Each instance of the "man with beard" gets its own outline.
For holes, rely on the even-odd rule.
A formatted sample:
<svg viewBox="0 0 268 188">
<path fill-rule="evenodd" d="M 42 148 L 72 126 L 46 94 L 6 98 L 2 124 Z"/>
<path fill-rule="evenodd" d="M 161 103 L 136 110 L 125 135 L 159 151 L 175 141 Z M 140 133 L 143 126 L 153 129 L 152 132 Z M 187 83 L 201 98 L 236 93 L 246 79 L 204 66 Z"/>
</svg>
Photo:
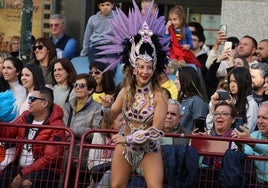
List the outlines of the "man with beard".
<svg viewBox="0 0 268 188">
<path fill-rule="evenodd" d="M 264 39 L 260 41 L 258 45 L 258 47 L 256 51 L 257 57 L 259 62 L 268 63 L 268 39 Z"/>
<path fill-rule="evenodd" d="M 262 101 L 262 96 L 264 92 L 264 86 L 263 88 L 264 82 L 264 77 L 268 72 L 268 64 L 264 63 L 259 63 L 251 65 L 250 70 L 250 72 L 252 80 L 252 84 L 253 96 L 254 100 L 258 103 L 259 106 Z"/>
<path fill-rule="evenodd" d="M 237 51 L 237 55 L 243 57 L 248 61 L 250 67 L 253 64 L 258 63 L 255 58 L 257 46 L 257 40 L 252 37 L 248 35 L 245 35 L 240 41 L 238 45 Z"/>
</svg>

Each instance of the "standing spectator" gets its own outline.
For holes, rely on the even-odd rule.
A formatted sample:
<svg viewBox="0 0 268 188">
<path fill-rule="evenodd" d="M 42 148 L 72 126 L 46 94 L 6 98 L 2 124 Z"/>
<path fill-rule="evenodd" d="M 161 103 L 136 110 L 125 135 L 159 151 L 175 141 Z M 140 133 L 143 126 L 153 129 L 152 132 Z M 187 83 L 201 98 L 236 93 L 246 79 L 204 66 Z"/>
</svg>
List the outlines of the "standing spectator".
<svg viewBox="0 0 268 188">
<path fill-rule="evenodd" d="M 255 57 L 257 48 L 257 43 L 256 39 L 251 36 L 247 35 L 243 36 L 238 45 L 237 50 L 237 55 L 240 56 L 241 56 L 246 58 L 250 67 L 252 64 L 259 63 L 257 62 Z"/>
<path fill-rule="evenodd" d="M 45 82 L 45 84 L 51 85 L 52 83 L 52 70 L 53 72 L 52 66 L 54 62 L 55 62 L 57 58 L 57 54 L 55 46 L 49 38 L 43 38 L 45 37 L 36 39 L 33 45 L 34 59 L 33 61 L 39 65 L 42 70 Z"/>
<path fill-rule="evenodd" d="M 254 64 L 250 67 L 250 71 L 252 82 L 252 88 L 253 92 L 252 92 L 254 100 L 256 101 L 258 105 L 262 102 L 262 98 L 264 93 L 264 84 L 265 82 L 264 77 L 268 72 L 268 64 L 264 63 L 256 63 L 258 64 Z"/>
<path fill-rule="evenodd" d="M 250 138 L 254 139 L 267 140 L 268 136 L 268 102 L 263 102 L 260 107 L 258 111 L 257 122 L 258 131 L 253 131 L 255 132 L 250 133 L 250 131 L 244 127 L 239 126 L 242 131 L 242 132 L 237 131 L 236 129 L 232 135 L 234 136 L 232 137 L 243 138 Z M 257 175 L 257 179 L 258 187 L 268 188 L 268 162 L 266 161 L 260 161 L 256 160 L 254 161 Z M 267 156 L 268 154 L 268 145 L 266 144 L 250 143 L 244 145 L 244 151 L 246 154 L 258 156 Z"/>
<path fill-rule="evenodd" d="M 204 35 L 204 29 L 202 25 L 200 23 L 196 22 L 189 22 L 188 25 L 191 31 L 191 32 L 195 32 L 194 31 Z M 204 44 L 202 48 L 202 50 L 206 51 L 207 54 L 209 54 L 210 50 L 208 46 Z"/>
<path fill-rule="evenodd" d="M 191 50 L 192 52 L 196 57 L 201 64 L 201 69 L 203 77 L 205 77 L 207 70 L 206 66 L 206 62 L 208 57 L 207 51 L 204 50 L 203 47 L 205 43 L 205 37 L 203 33 L 199 33 L 195 31 L 193 31 L 192 34 L 193 48 Z"/>
<path fill-rule="evenodd" d="M 71 100 L 74 96 L 73 84 L 77 75 L 75 69 L 73 65 L 68 59 L 62 58 L 63 59 L 58 59 L 53 65 L 52 87 L 54 95 L 54 102 L 60 106 L 63 107 L 65 103 Z"/>
<path fill-rule="evenodd" d="M 0 180 L 3 187 L 59 187 L 52 182 L 57 182 L 59 179 L 59 170 L 62 164 L 61 159 L 64 153 L 63 147 L 55 145 L 23 144 L 17 143 L 16 160 L 7 167 L 0 175 Z M 53 91 L 45 86 L 32 92 L 32 94 L 29 99 L 30 108 L 15 120 L 14 123 L 19 124 L 23 124 L 27 123 L 30 124 L 53 126 L 64 126 L 62 121 L 63 115 L 61 108 L 53 103 Z M 65 130 L 42 129 L 30 128 L 27 132 L 27 128 L 13 127 L 9 127 L 1 126 L 0 137 L 9 138 L 14 138 L 31 140 L 42 141 L 65 141 Z"/>
<path fill-rule="evenodd" d="M 41 68 L 36 64 L 26 64 L 22 70 L 21 79 L 21 81 L 24 87 L 26 88 L 27 92 L 27 97 L 25 101 L 22 104 L 19 110 L 19 115 L 20 115 L 25 111 L 29 109 L 29 105 L 28 100 L 35 88 L 37 89 L 45 86 L 44 79 Z"/>
<path fill-rule="evenodd" d="M 101 98 L 99 98 L 108 94 L 112 95 L 115 91 L 114 75 L 114 71 L 112 70 L 108 70 L 104 71 L 108 66 L 108 64 L 107 63 L 97 62 L 92 62 L 90 65 L 90 70 L 89 74 L 96 80 L 97 85 L 95 90 L 92 96 L 95 101 L 101 104 Z"/>
<path fill-rule="evenodd" d="M 77 44 L 76 40 L 73 37 L 69 36 L 66 34 L 64 32 L 66 28 L 66 20 L 65 16 L 58 14 L 52 14 L 50 18 L 50 26 L 51 36 L 50 38 L 54 44 L 56 48 L 57 52 L 57 57 L 60 58 L 66 58 L 70 60 L 74 57 L 76 56 Z"/>
<path fill-rule="evenodd" d="M 265 76 L 264 74 L 264 86 L 263 84 L 264 90 L 263 97 L 262 98 L 262 102 L 267 101 L 268 99 L 268 72 Z"/>
<path fill-rule="evenodd" d="M 21 73 L 23 66 L 23 65 L 22 61 L 17 58 L 13 57 L 9 57 L 5 59 L 3 63 L 3 75 L 4 79 L 8 82 L 9 86 L 11 89 L 15 97 L 16 101 L 16 111 L 19 112 L 19 110 L 23 102 L 25 101 L 26 97 L 26 90 L 24 86 L 22 86 L 21 81 Z"/>
<path fill-rule="evenodd" d="M 178 98 L 178 99 L 181 104 L 181 110 L 183 117 L 181 121 L 181 126 L 187 129 L 192 131 L 194 128 L 194 121 L 199 118 L 203 118 L 207 116 L 208 112 L 208 105 L 207 103 L 200 85 L 200 80 L 196 70 L 194 68 L 186 66 L 187 67 L 182 67 L 177 70 L 175 83 L 177 84 L 178 89 L 180 92 Z"/>
<path fill-rule="evenodd" d="M 112 10 L 114 6 L 114 0 L 98 0 L 97 3 L 98 7 L 100 11 L 95 15 L 91 16 L 88 20 L 86 28 L 84 35 L 83 44 L 83 48 L 80 54 L 82 56 L 88 56 L 90 64 L 91 62 L 97 61 L 95 60 L 104 56 L 102 55 L 96 55 L 99 51 L 98 46 L 106 45 L 112 42 L 106 38 L 105 39 L 105 35 L 110 35 L 113 33 L 112 32 L 109 21 L 110 21 L 114 18 L 115 14 L 116 13 Z"/>
<path fill-rule="evenodd" d="M 256 51 L 257 59 L 258 57 L 258 62 L 268 63 L 268 39 L 264 39 L 260 41 L 258 45 L 258 47 Z"/>
</svg>

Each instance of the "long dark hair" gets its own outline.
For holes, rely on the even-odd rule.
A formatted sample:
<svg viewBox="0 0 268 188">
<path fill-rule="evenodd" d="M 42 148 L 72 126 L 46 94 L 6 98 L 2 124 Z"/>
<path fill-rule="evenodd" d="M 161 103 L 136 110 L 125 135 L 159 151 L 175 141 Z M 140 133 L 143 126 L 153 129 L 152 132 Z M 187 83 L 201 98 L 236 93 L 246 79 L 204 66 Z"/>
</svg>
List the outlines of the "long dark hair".
<svg viewBox="0 0 268 188">
<path fill-rule="evenodd" d="M 189 66 L 184 66 L 186 67 L 182 67 L 177 70 L 179 75 L 178 79 L 179 79 L 181 87 L 181 89 L 179 93 L 178 99 L 180 102 L 183 98 L 188 97 L 198 96 L 207 102 L 207 99 L 203 96 L 205 96 L 203 91 L 201 87 L 200 79 L 197 72 L 194 68 Z"/>
<path fill-rule="evenodd" d="M 232 69 L 227 76 L 228 83 L 230 84 L 230 76 L 233 75 L 237 84 L 238 90 L 237 94 L 233 95 L 233 94 L 231 95 L 235 98 L 236 102 L 235 106 L 238 112 L 238 115 L 243 118 L 244 122 L 247 123 L 246 113 L 247 111 L 246 106 L 248 105 L 247 96 L 251 95 L 252 93 L 252 91 L 251 86 L 252 88 L 252 83 L 251 76 L 249 70 L 244 67 L 237 67 L 233 69 Z"/>
<path fill-rule="evenodd" d="M 101 83 L 102 87 L 104 93 L 109 94 L 114 94 L 115 90 L 115 83 L 113 77 L 114 79 L 114 71 L 112 70 L 108 70 L 104 72 L 103 72 L 102 77 Z M 94 62 L 90 65 L 89 69 L 91 70 L 93 67 L 101 71 L 103 71 L 108 67 L 108 64 L 100 62 Z"/>
</svg>

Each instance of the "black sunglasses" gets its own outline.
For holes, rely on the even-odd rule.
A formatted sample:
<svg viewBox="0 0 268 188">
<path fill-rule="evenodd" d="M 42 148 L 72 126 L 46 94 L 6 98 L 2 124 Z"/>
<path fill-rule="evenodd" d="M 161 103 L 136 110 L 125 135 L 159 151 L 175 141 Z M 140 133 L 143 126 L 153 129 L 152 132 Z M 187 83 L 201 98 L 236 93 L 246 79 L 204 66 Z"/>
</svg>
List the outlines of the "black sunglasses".
<svg viewBox="0 0 268 188">
<path fill-rule="evenodd" d="M 45 99 L 33 96 L 29 96 L 28 101 L 28 102 L 32 102 L 31 103 L 39 99 L 40 100 L 47 100 Z"/>
<path fill-rule="evenodd" d="M 96 75 L 100 75 L 102 72 L 98 70 L 94 71 L 90 71 L 89 74 L 92 75 L 93 75 L 93 73 Z"/>
<path fill-rule="evenodd" d="M 83 83 L 73 83 L 73 88 L 79 88 L 83 89 L 86 85 Z"/>
<path fill-rule="evenodd" d="M 42 50 L 44 46 L 42 45 L 36 45 L 38 46 L 34 46 L 32 47 L 35 52 L 36 49 L 41 50 Z"/>
</svg>

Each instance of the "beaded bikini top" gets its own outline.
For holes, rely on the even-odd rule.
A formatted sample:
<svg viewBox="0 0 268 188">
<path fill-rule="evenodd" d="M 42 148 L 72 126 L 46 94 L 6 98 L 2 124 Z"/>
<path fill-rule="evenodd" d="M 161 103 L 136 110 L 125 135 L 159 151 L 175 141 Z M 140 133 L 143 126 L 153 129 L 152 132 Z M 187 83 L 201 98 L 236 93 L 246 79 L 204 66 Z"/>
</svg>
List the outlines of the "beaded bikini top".
<svg viewBox="0 0 268 188">
<path fill-rule="evenodd" d="M 136 94 L 135 94 L 133 103 L 132 108 L 127 107 L 129 106 L 124 105 L 123 110 L 123 115 L 131 129 L 131 132 L 135 132 L 137 130 L 145 129 L 146 126 L 152 121 L 154 112 L 153 98 L 153 94 L 151 91 L 151 84 L 148 84 L 148 85 L 142 88 L 136 88 Z M 146 105 L 145 94 L 146 94 L 149 93 L 149 103 L 147 107 L 146 108 L 142 108 Z M 141 124 L 140 127 L 137 128 L 133 126 L 132 122 L 136 122 Z"/>
</svg>

